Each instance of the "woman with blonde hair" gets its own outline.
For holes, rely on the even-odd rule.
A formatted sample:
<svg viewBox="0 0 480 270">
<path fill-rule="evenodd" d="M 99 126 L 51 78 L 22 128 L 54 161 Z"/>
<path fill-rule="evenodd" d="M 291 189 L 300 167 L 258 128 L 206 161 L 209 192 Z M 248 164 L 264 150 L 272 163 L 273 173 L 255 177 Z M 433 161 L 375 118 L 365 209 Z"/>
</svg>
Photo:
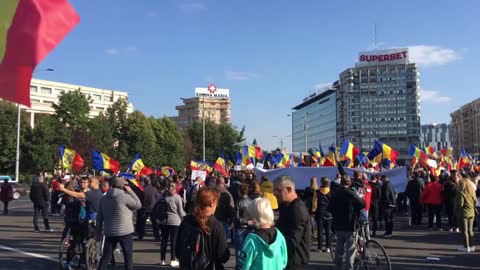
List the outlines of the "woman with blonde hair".
<svg viewBox="0 0 480 270">
<path fill-rule="evenodd" d="M 460 227 L 464 237 L 464 246 L 458 250 L 468 252 L 475 251 L 475 247 L 473 245 L 473 222 L 475 215 L 475 208 L 478 202 L 473 185 L 471 185 L 469 179 L 463 178 L 459 183 L 459 185 L 455 200 L 455 207 Z"/>
<path fill-rule="evenodd" d="M 191 255 L 192 249 L 197 249 L 197 254 L 204 254 L 207 260 L 206 265 L 201 265 L 202 269 L 208 270 L 217 269 L 224 269 L 223 264 L 229 260 L 230 256 L 230 252 L 227 245 L 225 233 L 223 226 L 214 216 L 220 197 L 219 189 L 207 187 L 202 187 L 197 192 L 194 205 L 193 214 L 186 216 L 180 225 L 177 237 L 177 243 L 175 252 L 176 256 L 179 260 L 180 265 L 180 269 L 192 269 Z M 196 247 L 195 243 L 197 239 L 197 235 L 201 236 L 203 245 Z M 191 236 L 194 236 L 193 245 L 191 245 Z"/>
<path fill-rule="evenodd" d="M 284 237 L 278 229 L 274 227 L 274 214 L 268 199 L 264 198 L 257 198 L 249 205 L 249 211 L 254 222 L 256 228 L 254 232 L 248 234 L 245 240 L 236 266 L 236 270 L 244 270 L 253 269 L 251 270 L 264 269 L 268 270 L 273 269 L 284 269 L 287 265 L 288 254 L 286 242 Z"/>
</svg>

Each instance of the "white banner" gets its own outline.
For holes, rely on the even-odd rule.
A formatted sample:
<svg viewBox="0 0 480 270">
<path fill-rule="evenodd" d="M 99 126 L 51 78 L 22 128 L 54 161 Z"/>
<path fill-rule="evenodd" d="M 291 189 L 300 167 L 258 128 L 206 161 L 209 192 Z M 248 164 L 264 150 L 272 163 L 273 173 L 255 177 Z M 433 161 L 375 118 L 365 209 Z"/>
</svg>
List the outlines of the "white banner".
<svg viewBox="0 0 480 270">
<path fill-rule="evenodd" d="M 206 179 L 207 173 L 206 171 L 198 170 L 192 170 L 191 180 L 192 179 L 196 179 L 197 177 L 201 177 L 204 182 Z"/>
<path fill-rule="evenodd" d="M 310 177 L 316 176 L 319 182 L 321 177 L 327 177 L 331 180 L 334 180 L 338 171 L 337 167 L 301 167 L 297 168 L 286 168 L 270 170 L 255 169 L 255 174 L 259 180 L 264 175 L 268 176 L 273 181 L 277 178 L 283 176 L 290 176 L 295 183 L 296 189 L 300 190 L 304 189 L 310 185 Z M 404 192 L 408 181 L 407 167 L 403 167 L 377 173 L 365 172 L 361 173 L 366 173 L 369 179 L 371 175 L 387 175 L 396 192 Z M 355 169 L 345 168 L 346 173 L 352 177 Z"/>
</svg>

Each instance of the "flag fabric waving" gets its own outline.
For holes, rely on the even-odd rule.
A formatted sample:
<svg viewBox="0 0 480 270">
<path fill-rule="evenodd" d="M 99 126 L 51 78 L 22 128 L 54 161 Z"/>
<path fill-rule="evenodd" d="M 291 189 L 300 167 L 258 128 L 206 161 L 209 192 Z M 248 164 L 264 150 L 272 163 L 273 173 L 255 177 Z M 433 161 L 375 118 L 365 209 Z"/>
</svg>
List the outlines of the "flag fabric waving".
<svg viewBox="0 0 480 270">
<path fill-rule="evenodd" d="M 353 161 L 360 152 L 360 150 L 353 145 L 349 140 L 345 140 L 342 145 L 342 146 L 340 150 L 340 154 L 344 156 Z"/>
<path fill-rule="evenodd" d="M 30 95 L 30 83 L 34 69 L 64 38 L 80 20 L 79 16 L 67 0 L 2 0 L 0 10 L 0 97 L 7 100 L 30 107 L 31 106 Z"/>
<path fill-rule="evenodd" d="M 82 169 L 84 165 L 84 159 L 76 151 L 72 149 L 66 148 L 62 145 L 60 147 L 60 157 L 62 161 L 62 167 L 76 172 L 80 172 Z"/>
<path fill-rule="evenodd" d="M 137 153 L 137 154 L 134 159 L 133 159 L 129 168 L 132 171 L 136 171 L 137 174 L 141 172 L 141 171 L 145 166 L 141 158 L 140 159 L 141 154 L 139 153 Z"/>
<path fill-rule="evenodd" d="M 104 153 L 98 152 L 100 151 L 93 150 L 92 153 L 92 157 L 93 169 L 101 171 L 110 170 L 114 173 L 116 173 L 119 171 L 120 163 L 117 161 L 111 158 L 107 155 Z"/>
</svg>

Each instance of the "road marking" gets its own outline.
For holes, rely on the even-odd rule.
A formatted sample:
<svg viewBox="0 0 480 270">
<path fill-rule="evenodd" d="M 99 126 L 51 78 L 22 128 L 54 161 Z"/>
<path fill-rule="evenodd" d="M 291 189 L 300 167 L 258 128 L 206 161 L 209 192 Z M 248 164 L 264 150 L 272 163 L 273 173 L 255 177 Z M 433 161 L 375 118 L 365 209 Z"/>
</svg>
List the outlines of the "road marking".
<svg viewBox="0 0 480 270">
<path fill-rule="evenodd" d="M 20 206 L 9 207 L 8 209 L 11 210 L 9 209 L 14 209 L 25 208 L 29 207 L 33 208 L 33 205 L 29 204 L 28 205 Z"/>
<path fill-rule="evenodd" d="M 0 245 L 0 249 L 1 249 L 13 252 L 18 253 L 32 257 L 43 259 L 55 262 L 58 262 L 58 260 L 48 256 L 35 253 L 27 252 L 17 249 L 5 246 Z"/>
</svg>

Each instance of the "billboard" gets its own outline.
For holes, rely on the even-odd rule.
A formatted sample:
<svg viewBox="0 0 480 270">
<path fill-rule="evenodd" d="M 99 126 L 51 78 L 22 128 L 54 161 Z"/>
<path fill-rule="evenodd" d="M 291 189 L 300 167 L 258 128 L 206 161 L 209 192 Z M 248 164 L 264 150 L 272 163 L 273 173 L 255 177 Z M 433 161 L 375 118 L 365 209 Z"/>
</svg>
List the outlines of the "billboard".
<svg viewBox="0 0 480 270">
<path fill-rule="evenodd" d="M 207 88 L 195 88 L 195 96 L 197 97 L 201 97 L 220 98 L 229 98 L 229 89 L 221 89 L 217 88 L 214 84 L 212 84 Z"/>
<path fill-rule="evenodd" d="M 409 62 L 409 52 L 408 48 L 395 48 L 395 49 L 368 51 L 360 52 L 357 62 L 358 66 L 378 65 L 387 64 L 405 64 Z"/>
</svg>

